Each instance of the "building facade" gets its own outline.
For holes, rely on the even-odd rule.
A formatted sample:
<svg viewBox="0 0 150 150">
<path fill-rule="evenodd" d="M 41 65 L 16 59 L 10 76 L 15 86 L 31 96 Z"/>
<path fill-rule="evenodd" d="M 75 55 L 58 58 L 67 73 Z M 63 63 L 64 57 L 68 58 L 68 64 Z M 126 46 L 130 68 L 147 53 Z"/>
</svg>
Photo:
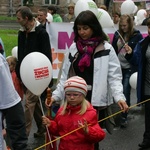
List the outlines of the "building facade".
<svg viewBox="0 0 150 150">
<path fill-rule="evenodd" d="M 46 8 L 47 7 L 50 5 L 57 5 L 59 9 L 58 8 L 58 12 L 62 17 L 67 11 L 67 4 L 71 2 L 77 2 L 77 0 L 0 0 L 0 15 L 6 15 L 11 16 L 15 15 L 16 10 L 19 6 L 26 5 L 31 8 L 32 12 L 35 13 L 36 13 L 39 8 L 44 7 Z M 113 0 L 94 0 L 98 7 L 103 4 L 107 1 L 109 1 L 109 11 L 108 9 L 110 16 L 115 11 L 120 11 L 120 9 L 121 3 L 114 3 Z M 140 5 L 137 7 L 141 8 L 144 8 L 144 2 L 142 3 L 141 1 L 142 5 L 141 7 Z"/>
<path fill-rule="evenodd" d="M 16 10 L 19 6 L 23 5 L 27 4 L 26 5 L 30 7 L 33 12 L 33 13 L 37 12 L 38 9 L 42 7 L 46 7 L 52 4 L 52 5 L 56 5 L 60 8 L 59 11 L 61 15 L 64 12 L 62 11 L 66 11 L 66 7 L 68 3 L 72 2 L 76 2 L 78 0 L 1 0 L 0 5 L 0 15 L 8 15 L 10 16 L 15 15 Z M 104 0 L 94 0 L 97 5 L 103 4 L 104 2 Z"/>
</svg>

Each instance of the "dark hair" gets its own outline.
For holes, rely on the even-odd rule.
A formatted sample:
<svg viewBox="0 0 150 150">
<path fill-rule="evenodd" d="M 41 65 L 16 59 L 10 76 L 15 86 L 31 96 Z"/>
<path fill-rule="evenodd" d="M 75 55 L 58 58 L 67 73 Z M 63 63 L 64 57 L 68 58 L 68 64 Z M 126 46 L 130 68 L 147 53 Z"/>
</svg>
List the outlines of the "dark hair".
<svg viewBox="0 0 150 150">
<path fill-rule="evenodd" d="M 51 13 L 54 14 L 58 11 L 57 10 L 56 6 L 51 6 L 53 5 L 49 6 L 48 7 L 47 9 L 50 10 L 54 11 Z"/>
<path fill-rule="evenodd" d="M 114 15 L 120 16 L 119 17 L 120 19 L 121 15 L 119 12 L 114 12 L 113 16 Z"/>
<path fill-rule="evenodd" d="M 22 6 L 17 9 L 16 14 L 19 12 L 24 20 L 27 16 L 29 18 L 27 19 L 31 21 L 32 19 L 33 21 L 33 16 L 32 12 L 30 8 L 26 6 Z"/>
<path fill-rule="evenodd" d="M 150 19 L 147 19 L 147 21 L 146 25 L 149 26 L 150 26 Z"/>
<path fill-rule="evenodd" d="M 107 40 L 108 40 L 106 35 L 103 31 L 101 26 L 97 18 L 93 12 L 89 10 L 85 10 L 87 11 L 82 11 L 77 17 L 75 20 L 73 28 L 75 37 L 74 40 L 76 42 L 79 36 L 78 31 L 77 25 L 86 25 L 90 27 L 93 31 L 93 33 L 92 37 L 101 37 L 101 39 L 102 41 Z"/>
<path fill-rule="evenodd" d="M 46 16 L 47 14 L 47 9 L 46 8 L 42 8 L 37 11 L 43 12 Z"/>
</svg>

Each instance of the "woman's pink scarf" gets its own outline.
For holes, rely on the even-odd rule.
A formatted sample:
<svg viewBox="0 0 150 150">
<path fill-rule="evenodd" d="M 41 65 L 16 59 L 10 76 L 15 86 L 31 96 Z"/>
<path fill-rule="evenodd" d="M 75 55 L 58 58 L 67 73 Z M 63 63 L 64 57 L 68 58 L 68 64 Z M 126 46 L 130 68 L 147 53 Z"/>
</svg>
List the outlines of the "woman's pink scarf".
<svg viewBox="0 0 150 150">
<path fill-rule="evenodd" d="M 83 72 L 85 68 L 90 66 L 91 60 L 92 55 L 95 49 L 101 41 L 101 38 L 99 37 L 94 37 L 96 38 L 91 38 L 87 40 L 81 40 L 83 39 L 79 38 L 76 44 L 77 46 L 77 48 L 80 54 L 82 55 L 80 60 L 78 64 L 80 71 Z"/>
</svg>

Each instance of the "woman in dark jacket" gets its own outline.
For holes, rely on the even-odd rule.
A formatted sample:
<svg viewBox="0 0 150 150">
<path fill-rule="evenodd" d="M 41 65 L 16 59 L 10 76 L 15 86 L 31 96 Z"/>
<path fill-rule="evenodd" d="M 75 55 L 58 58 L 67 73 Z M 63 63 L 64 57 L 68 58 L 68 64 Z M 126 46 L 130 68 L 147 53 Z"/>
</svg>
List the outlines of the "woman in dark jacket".
<svg viewBox="0 0 150 150">
<path fill-rule="evenodd" d="M 125 54 L 126 54 L 124 46 L 127 44 L 133 49 L 135 49 L 134 48 L 138 42 L 139 41 L 142 39 L 142 35 L 138 29 L 137 31 L 134 27 L 133 18 L 128 15 L 122 15 L 120 18 L 119 26 L 119 30 L 115 32 L 113 40 L 112 45 L 114 48 L 117 54 L 120 61 L 122 72 L 123 78 L 122 82 L 123 86 L 123 91 L 126 98 L 126 100 L 129 107 L 130 105 L 130 94 L 131 88 L 129 82 L 130 77 L 132 73 L 133 73 L 137 70 L 137 66 L 135 66 L 131 65 L 129 61 L 125 58 Z M 121 123 L 121 127 L 126 127 L 127 125 L 127 113 L 122 113 Z"/>
<path fill-rule="evenodd" d="M 138 43 L 133 52 L 130 46 L 129 48 L 128 46 L 127 50 L 126 59 L 130 61 L 130 63 L 135 64 L 133 65 L 138 65 L 138 71 L 137 88 L 137 92 L 138 102 L 145 100 L 150 99 L 150 18 L 147 22 L 148 30 L 148 36 L 146 37 Z M 140 147 L 144 149 L 145 148 L 150 148 L 150 101 L 147 101 L 145 104 L 145 131 L 143 137 L 143 142 L 139 144 L 139 148 Z"/>
</svg>

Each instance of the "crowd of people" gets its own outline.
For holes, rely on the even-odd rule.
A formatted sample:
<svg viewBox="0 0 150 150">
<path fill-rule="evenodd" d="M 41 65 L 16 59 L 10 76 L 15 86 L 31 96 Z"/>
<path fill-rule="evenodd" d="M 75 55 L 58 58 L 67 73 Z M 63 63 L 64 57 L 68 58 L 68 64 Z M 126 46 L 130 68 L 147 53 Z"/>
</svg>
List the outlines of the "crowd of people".
<svg viewBox="0 0 150 150">
<path fill-rule="evenodd" d="M 62 136 L 78 128 L 81 128 L 73 133 L 60 139 L 59 150 L 67 149 L 70 150 L 76 149 L 93 150 L 99 150 L 99 142 L 105 138 L 106 134 L 103 129 L 104 127 L 111 134 L 116 122 L 111 118 L 99 123 L 97 122 L 111 114 L 111 107 L 115 102 L 119 107 L 121 111 L 121 122 L 120 126 L 124 128 L 128 128 L 128 112 L 130 104 L 130 97 L 131 87 L 129 83 L 130 76 L 135 72 L 138 72 L 137 87 L 137 97 L 139 102 L 150 98 L 150 45 L 150 19 L 146 19 L 143 24 L 146 24 L 148 28 L 148 36 L 143 39 L 141 32 L 135 28 L 133 17 L 126 14 L 122 15 L 116 11 L 114 14 L 114 24 L 118 26 L 118 30 L 114 34 L 112 43 L 108 42 L 108 38 L 95 14 L 89 10 L 83 11 L 77 16 L 74 15 L 75 4 L 71 3 L 67 6 L 68 12 L 62 17 L 57 12 L 57 7 L 51 6 L 39 9 L 35 18 L 30 8 L 26 6 L 22 6 L 17 9 L 16 14 L 17 21 L 21 26 L 18 35 L 18 45 L 17 58 L 10 56 L 5 58 L 4 44 L 0 41 L 0 99 L 0 113 L 1 121 L 0 130 L 5 129 L 3 122 L 6 120 L 6 133 L 10 141 L 10 147 L 14 150 L 26 150 L 28 139 L 32 126 L 32 121 L 34 117 L 37 127 L 37 132 L 33 135 L 36 138 L 46 135 L 46 127 L 53 136 Z M 41 99 L 44 101 L 47 108 L 48 109 L 56 103 L 59 104 L 54 118 L 48 118 L 43 114 L 39 97 L 31 92 L 24 84 L 21 79 L 20 72 L 20 67 L 23 60 L 26 56 L 32 52 L 39 52 L 47 56 L 52 64 L 52 59 L 51 44 L 48 25 L 50 23 L 47 19 L 47 13 L 51 14 L 53 18 L 53 22 L 73 22 L 74 40 L 70 47 L 68 52 L 65 53 L 64 60 L 61 67 L 56 87 L 52 93 L 51 102 L 46 97 L 46 89 L 53 86 L 53 79 L 49 85 L 41 95 Z M 150 102 L 145 102 L 145 131 L 143 137 L 143 142 L 138 145 L 142 148 L 150 148 L 150 125 L 149 121 L 150 113 Z M 4 149 L 3 134 L 0 134 L 0 149 Z M 21 100 L 25 100 L 25 105 L 22 106 Z"/>
</svg>

